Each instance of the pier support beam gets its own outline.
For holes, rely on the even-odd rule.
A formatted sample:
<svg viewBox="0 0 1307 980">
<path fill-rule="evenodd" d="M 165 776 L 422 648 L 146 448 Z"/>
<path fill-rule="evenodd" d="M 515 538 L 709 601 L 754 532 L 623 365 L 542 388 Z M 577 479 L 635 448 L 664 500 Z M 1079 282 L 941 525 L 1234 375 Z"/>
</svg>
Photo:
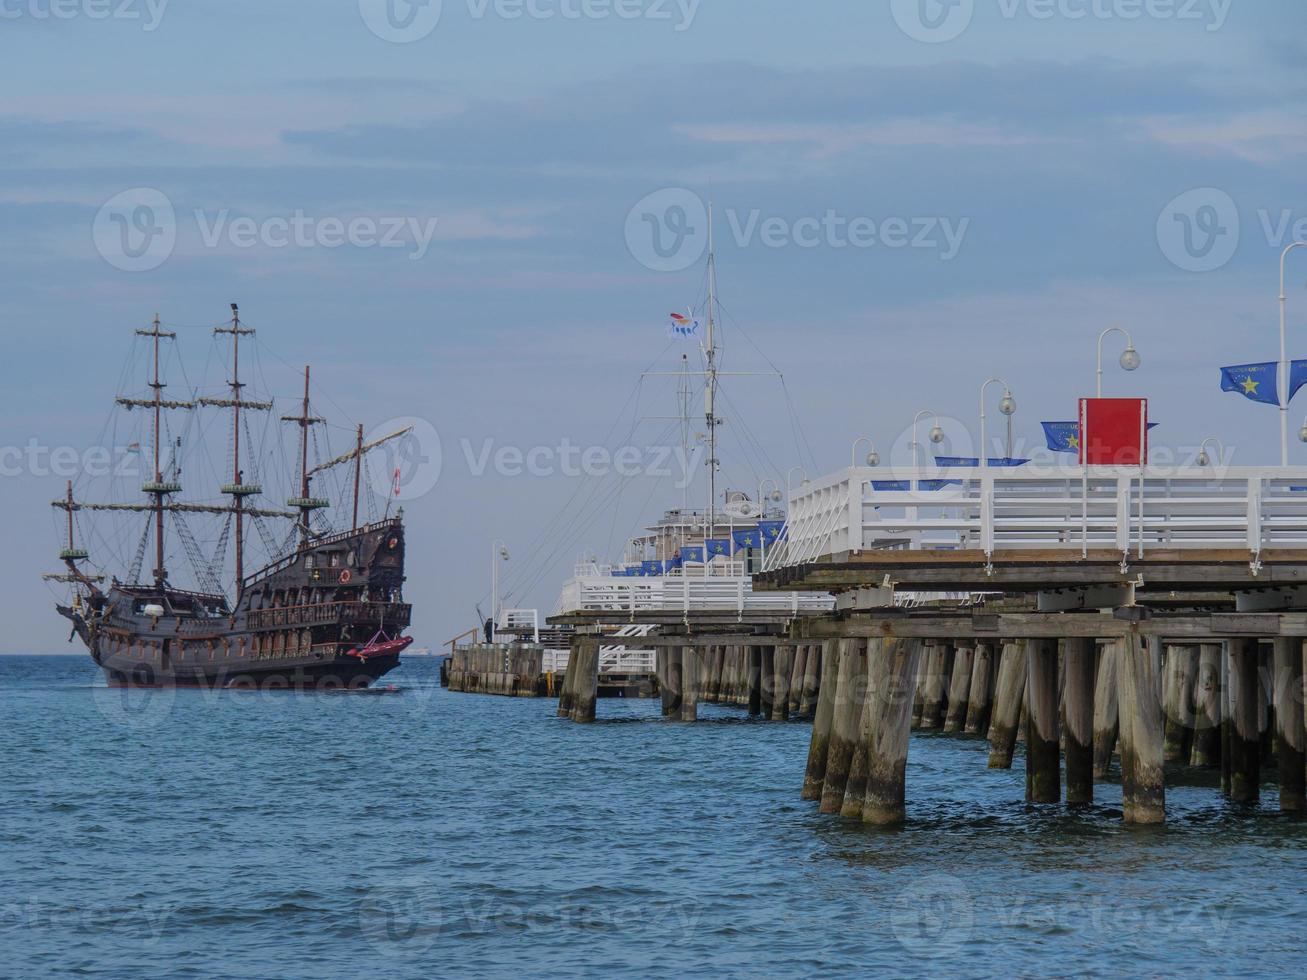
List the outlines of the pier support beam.
<svg viewBox="0 0 1307 980">
<path fill-rule="evenodd" d="M 858 640 L 844 639 L 839 642 L 839 657 L 834 695 L 835 699 L 833 720 L 827 755 L 820 809 L 826 813 L 837 813 L 842 810 L 857 724 L 856 713 L 860 706 L 861 697 L 857 693 Z"/>
<path fill-rule="evenodd" d="M 821 660 L 824 679 L 817 699 L 807 766 L 801 798 L 807 800 L 820 800 L 822 795 L 829 741 L 833 722 L 836 688 L 836 673 L 832 665 L 837 655 L 835 641 L 828 641 L 820 647 L 814 647 L 813 651 Z"/>
<path fill-rule="evenodd" d="M 1194 684 L 1193 706 L 1194 728 L 1189 761 L 1191 765 L 1210 768 L 1219 766 L 1221 757 L 1221 727 L 1222 721 L 1221 666 L 1222 654 L 1220 644 L 1206 643 L 1200 646 L 1198 669 Z"/>
<path fill-rule="evenodd" d="M 1165 821 L 1165 807 L 1163 756 L 1163 727 L 1159 688 L 1154 672 L 1154 656 L 1137 633 L 1121 640 L 1118 683 L 1124 820 L 1132 824 L 1157 824 Z"/>
<path fill-rule="evenodd" d="M 1035 803 L 1058 803 L 1061 798 L 1058 668 L 1058 646 L 1056 640 L 1041 639 L 1026 641 L 1027 661 L 1027 696 L 1028 706 L 1026 762 L 1026 800 Z"/>
<path fill-rule="evenodd" d="M 578 639 L 570 643 L 568 664 L 565 669 L 562 685 L 560 692 L 557 713 L 559 717 L 571 718 L 575 694 L 575 687 L 578 670 L 578 657 L 582 642 Z"/>
<path fill-rule="evenodd" d="M 988 732 L 992 702 L 995 668 L 995 652 L 993 644 L 986 642 L 980 642 L 975 646 L 972 676 L 969 691 L 965 733 L 971 735 L 985 736 Z"/>
<path fill-rule="evenodd" d="M 989 734 L 990 751 L 988 768 L 1007 769 L 1011 767 L 1026 686 L 1026 652 L 1023 645 L 1014 642 L 1004 643 L 1000 662 Z"/>
<path fill-rule="evenodd" d="M 1260 772 L 1261 752 L 1259 722 L 1260 689 L 1259 666 L 1259 642 L 1255 637 L 1226 641 L 1230 717 L 1225 727 L 1227 744 L 1229 797 L 1236 803 L 1256 803 L 1260 796 Z"/>
<path fill-rule="evenodd" d="M 1119 677 L 1121 657 L 1121 645 L 1114 640 L 1101 645 L 1095 688 L 1094 705 L 1093 760 L 1093 774 L 1095 779 L 1104 779 L 1110 767 L 1119 736 L 1120 724 L 1119 699 Z"/>
<path fill-rule="evenodd" d="M 961 733 L 965 726 L 968 710 L 971 681 L 974 667 L 975 647 L 969 643 L 965 645 L 960 644 L 956 647 L 951 675 L 944 728 L 945 732 L 954 733 Z"/>
<path fill-rule="evenodd" d="M 661 651 L 664 663 L 663 670 L 661 704 L 662 713 L 664 717 L 674 718 L 679 716 L 681 705 L 682 677 L 682 664 L 683 652 L 681 648 L 664 647 Z"/>
<path fill-rule="evenodd" d="M 1274 641 L 1275 714 L 1277 728 L 1277 748 L 1280 790 L 1280 808 L 1282 812 L 1303 812 L 1307 807 L 1307 761 L 1304 754 L 1304 731 L 1303 644 L 1301 639 L 1280 637 Z"/>
<path fill-rule="evenodd" d="M 1065 733 L 1066 775 L 1066 802 L 1070 805 L 1092 804 L 1094 775 L 1093 754 L 1093 733 L 1097 644 L 1093 639 L 1070 638 L 1066 640 L 1064 655 L 1064 682 L 1062 716 Z"/>
<path fill-rule="evenodd" d="M 771 646 L 761 647 L 760 694 L 761 700 L 759 713 L 764 720 L 770 720 L 774 709 L 775 679 L 775 664 L 776 648 Z"/>
<path fill-rule="evenodd" d="M 942 641 L 932 641 L 928 647 L 926 680 L 923 695 L 923 705 L 920 726 L 921 730 L 937 730 L 942 726 L 950 679 L 948 671 L 951 649 L 949 645 Z"/>
<path fill-rule="evenodd" d="M 898 824 L 906 820 L 905 780 L 916 675 L 922 647 L 919 640 L 884 640 L 869 644 L 869 675 L 875 679 L 867 704 L 867 786 L 862 815 L 863 822 L 876 825 Z"/>
</svg>

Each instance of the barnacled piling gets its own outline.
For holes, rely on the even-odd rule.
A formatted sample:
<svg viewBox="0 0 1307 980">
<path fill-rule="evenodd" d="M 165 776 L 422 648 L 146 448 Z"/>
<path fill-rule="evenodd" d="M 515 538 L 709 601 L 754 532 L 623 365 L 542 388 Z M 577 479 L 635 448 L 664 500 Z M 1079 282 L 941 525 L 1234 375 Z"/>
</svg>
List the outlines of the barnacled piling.
<svg viewBox="0 0 1307 980">
<path fill-rule="evenodd" d="M 973 670 L 970 684 L 965 729 L 966 734 L 984 736 L 988 733 L 993 692 L 995 669 L 994 645 L 988 642 L 978 642 L 975 648 L 973 662 Z"/>
<path fill-rule="evenodd" d="M 869 669 L 876 679 L 867 707 L 869 718 L 865 726 L 867 741 L 867 786 L 862 815 L 863 822 L 879 825 L 901 823 L 905 818 L 905 778 L 916 671 L 922 648 L 920 640 L 885 640 L 869 646 Z"/>
<path fill-rule="evenodd" d="M 968 711 L 970 688 L 974 665 L 975 649 L 972 644 L 958 644 L 955 651 L 948 696 L 948 701 L 944 727 L 945 732 L 956 733 L 961 732 L 965 726 Z"/>
<path fill-rule="evenodd" d="M 1102 779 L 1107 775 L 1117 743 L 1120 729 L 1119 696 L 1119 677 L 1121 657 L 1121 644 L 1117 641 L 1107 641 L 1101 645 L 1094 697 L 1093 774 L 1095 779 Z"/>
<path fill-rule="evenodd" d="M 1240 803 L 1255 803 L 1259 800 L 1261 751 L 1259 725 L 1260 680 L 1259 675 L 1259 641 L 1253 637 L 1226 641 L 1230 695 L 1230 722 L 1227 726 L 1229 769 L 1229 796 L 1232 801 Z"/>
<path fill-rule="evenodd" d="M 772 686 L 772 709 L 770 715 L 771 721 L 788 721 L 789 689 L 791 648 L 784 646 L 774 647 Z"/>
<path fill-rule="evenodd" d="M 1093 732 L 1095 677 L 1097 645 L 1093 639 L 1081 638 L 1068 638 L 1065 643 L 1064 658 L 1064 684 L 1062 714 L 1066 763 L 1066 802 L 1071 805 L 1087 804 L 1093 802 Z"/>
<path fill-rule="evenodd" d="M 816 706 L 805 778 L 801 798 L 807 800 L 821 800 L 830 737 L 833 721 L 837 682 L 836 673 L 832 666 L 837 656 L 835 641 L 828 641 L 820 647 L 814 647 L 814 653 L 821 659 L 823 679 Z"/>
<path fill-rule="evenodd" d="M 1307 807 L 1306 790 L 1307 771 L 1304 750 L 1303 661 L 1303 643 L 1301 639 L 1281 637 L 1274 640 L 1275 711 L 1280 792 L 1280 807 L 1282 812 L 1301 812 Z"/>
<path fill-rule="evenodd" d="M 1193 734 L 1194 722 L 1192 709 L 1193 691 L 1200 655 L 1200 647 L 1189 645 L 1175 645 L 1167 647 L 1166 656 L 1164 694 L 1165 731 L 1164 738 L 1164 758 L 1166 762 L 1182 762 L 1188 759 Z"/>
<path fill-rule="evenodd" d="M 1193 735 L 1189 761 L 1192 766 L 1215 767 L 1220 765 L 1221 749 L 1222 699 L 1221 690 L 1221 644 L 1205 643 L 1200 648 L 1197 674 L 1194 682 L 1193 705 Z"/>
<path fill-rule="evenodd" d="M 808 649 L 807 645 L 799 645 L 794 648 L 790 676 L 788 711 L 792 715 L 798 715 L 803 698 L 803 689 Z"/>
<path fill-rule="evenodd" d="M 749 675 L 747 679 L 749 690 L 748 703 L 750 716 L 762 715 L 762 647 L 748 646 L 749 656 Z"/>
<path fill-rule="evenodd" d="M 1121 759 L 1124 819 L 1127 823 L 1140 824 L 1162 823 L 1165 817 L 1165 804 L 1163 758 L 1163 729 L 1159 686 L 1154 674 L 1154 658 L 1138 634 L 1126 636 L 1121 645 L 1118 680 L 1119 696 Z"/>
<path fill-rule="evenodd" d="M 686 722 L 693 722 L 697 720 L 698 703 L 702 670 L 701 662 L 705 652 L 702 648 L 698 649 L 685 645 L 682 649 L 682 683 L 679 719 Z"/>
<path fill-rule="evenodd" d="M 857 688 L 858 640 L 842 639 L 839 645 L 840 650 L 837 676 L 835 707 L 827 756 L 821 805 L 821 812 L 838 813 L 842 808 L 856 731 L 856 713 L 861 704 Z"/>
<path fill-rule="evenodd" d="M 856 645 L 856 657 L 854 671 L 854 689 L 852 693 L 856 702 L 853 714 L 854 722 L 854 732 L 848 777 L 846 781 L 844 801 L 840 812 L 842 816 L 858 819 L 862 817 L 867 781 L 868 747 L 864 732 L 864 725 L 867 718 L 866 706 L 871 682 L 868 671 L 869 655 L 868 647 L 879 642 L 873 639 Z"/>
<path fill-rule="evenodd" d="M 990 751 L 988 767 L 1006 769 L 1011 767 L 1026 684 L 1026 651 L 1024 645 L 1014 642 L 1004 643 L 1000 661 L 989 734 Z"/>
<path fill-rule="evenodd" d="M 806 717 L 813 716 L 816 710 L 823 667 L 825 645 L 808 645 L 799 708 L 799 714 Z"/>
<path fill-rule="evenodd" d="M 599 648 L 598 639 L 584 639 L 574 657 L 577 662 L 577 675 L 571 714 L 571 718 L 574 722 L 591 723 L 596 720 L 596 706 L 598 686 Z"/>
<path fill-rule="evenodd" d="M 1058 647 L 1056 639 L 1039 639 L 1026 642 L 1028 712 L 1026 761 L 1027 765 L 1026 798 L 1029 803 L 1057 803 L 1061 798 L 1060 775 L 1060 740 L 1058 716 Z"/>
</svg>

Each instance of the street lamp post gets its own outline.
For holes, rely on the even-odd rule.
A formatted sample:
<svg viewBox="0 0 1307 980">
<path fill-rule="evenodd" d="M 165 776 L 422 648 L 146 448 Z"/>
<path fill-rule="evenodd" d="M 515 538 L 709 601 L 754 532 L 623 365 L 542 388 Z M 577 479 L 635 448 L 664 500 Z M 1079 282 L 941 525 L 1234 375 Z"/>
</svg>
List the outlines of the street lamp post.
<svg viewBox="0 0 1307 980">
<path fill-rule="evenodd" d="M 1111 333 L 1120 333 L 1126 338 L 1127 346 L 1120 358 L 1119 362 L 1124 371 L 1132 372 L 1138 369 L 1141 363 L 1141 358 L 1133 343 L 1131 335 L 1124 328 L 1113 326 L 1105 329 L 1099 336 L 1097 348 L 1097 356 L 1096 393 L 1099 398 L 1103 398 L 1103 341 Z"/>
<path fill-rule="evenodd" d="M 492 544 L 492 589 L 491 608 L 492 628 L 490 640 L 492 644 L 499 625 L 500 612 L 499 605 L 499 561 L 507 562 L 510 557 L 506 544 L 502 540 L 496 539 Z"/>
<path fill-rule="evenodd" d="M 1307 241 L 1295 241 L 1287 246 L 1281 254 L 1280 263 L 1279 314 L 1280 357 L 1279 362 L 1277 393 L 1279 402 L 1281 423 L 1281 466 L 1288 466 L 1288 440 L 1289 364 L 1287 356 L 1286 317 L 1287 299 L 1285 281 L 1285 271 L 1287 256 L 1296 248 L 1307 247 Z M 1303 428 L 1307 431 L 1307 421 Z"/>
<path fill-rule="evenodd" d="M 851 453 L 851 468 L 857 468 L 857 454 L 858 446 L 864 442 L 868 445 L 869 449 L 866 459 L 867 466 L 872 467 L 878 466 L 880 462 L 880 455 L 876 449 L 873 440 L 868 437 L 860 437 L 853 442 Z"/>
<path fill-rule="evenodd" d="M 768 497 L 764 495 L 764 488 L 770 485 L 772 489 L 770 495 L 770 499 L 772 503 L 779 503 L 781 498 L 778 484 L 774 481 L 770 479 L 765 479 L 759 484 L 758 491 L 758 498 L 760 510 L 760 518 L 766 518 L 767 504 Z"/>
<path fill-rule="evenodd" d="M 1224 463 L 1224 447 L 1222 442 L 1215 437 L 1209 437 L 1201 443 L 1196 460 L 1197 466 L 1204 467 L 1210 465 L 1211 459 L 1207 451 L 1207 447 L 1209 443 L 1215 443 L 1218 453 L 1218 463 Z"/>
<path fill-rule="evenodd" d="M 988 454 L 986 428 L 985 393 L 990 385 L 999 384 L 1004 387 L 1004 393 L 1000 403 L 1000 412 L 1010 420 L 1016 410 L 1016 402 L 1013 396 L 1009 385 L 1003 380 L 999 378 L 991 378 L 982 385 L 980 392 L 980 443 L 979 466 L 988 467 Z M 1011 429 L 1009 425 L 1008 443 L 1006 453 L 1010 459 L 1012 451 L 1011 438 Z"/>
<path fill-rule="evenodd" d="M 943 442 L 945 435 L 943 430 L 939 423 L 937 414 L 929 410 L 922 410 L 915 414 L 912 425 L 912 441 L 911 446 L 914 466 L 920 469 L 922 465 L 920 454 L 921 447 L 917 439 L 918 424 L 921 419 L 930 415 L 934 421 L 929 434 L 930 441 L 935 444 L 939 444 Z"/>
</svg>

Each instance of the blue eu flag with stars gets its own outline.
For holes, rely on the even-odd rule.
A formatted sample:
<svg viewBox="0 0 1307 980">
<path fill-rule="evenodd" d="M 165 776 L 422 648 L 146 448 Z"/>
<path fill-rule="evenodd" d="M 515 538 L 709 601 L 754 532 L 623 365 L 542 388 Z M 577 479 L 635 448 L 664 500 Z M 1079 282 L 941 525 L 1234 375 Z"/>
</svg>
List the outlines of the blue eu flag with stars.
<svg viewBox="0 0 1307 980">
<path fill-rule="evenodd" d="M 690 547 L 682 547 L 680 550 L 680 556 L 683 562 L 689 562 L 702 563 L 704 560 L 704 548 L 701 546 L 694 546 Z"/>
<path fill-rule="evenodd" d="M 705 546 L 709 560 L 716 557 L 729 555 L 731 554 L 730 543 L 729 539 L 706 539 Z"/>
<path fill-rule="evenodd" d="M 1043 422 L 1042 426 L 1044 430 L 1048 449 L 1055 452 L 1078 453 L 1080 445 L 1079 432 L 1079 422 Z"/>
<path fill-rule="evenodd" d="M 759 547 L 761 542 L 761 535 L 757 529 L 748 530 L 734 531 L 732 535 L 735 547 L 738 549 L 747 549 Z"/>
<path fill-rule="evenodd" d="M 760 521 L 758 527 L 760 533 L 764 542 L 769 546 L 786 535 L 786 522 L 779 520 L 771 520 L 769 521 Z"/>
</svg>

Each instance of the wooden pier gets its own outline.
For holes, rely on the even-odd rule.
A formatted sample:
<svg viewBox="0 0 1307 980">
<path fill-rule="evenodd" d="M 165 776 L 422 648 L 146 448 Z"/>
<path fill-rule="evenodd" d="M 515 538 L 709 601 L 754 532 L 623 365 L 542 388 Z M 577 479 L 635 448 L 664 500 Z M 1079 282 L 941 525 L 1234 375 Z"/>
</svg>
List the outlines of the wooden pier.
<svg viewBox="0 0 1307 980">
<path fill-rule="evenodd" d="M 640 619 L 659 622 L 659 634 L 639 641 L 657 648 L 664 716 L 692 722 L 702 701 L 735 704 L 763 719 L 813 718 L 813 732 L 800 792 L 827 812 L 876 824 L 900 823 L 908 816 L 907 765 L 912 728 L 989 740 L 989 767 L 1010 768 L 1022 740 L 1029 803 L 1083 807 L 1118 756 L 1126 822 L 1149 825 L 1164 821 L 1167 766 L 1220 769 L 1224 795 L 1235 804 L 1257 803 L 1266 764 L 1278 771 L 1280 810 L 1301 813 L 1305 798 L 1304 641 L 1307 637 L 1307 493 L 1307 470 L 1259 469 L 1224 473 L 1079 470 L 1014 475 L 981 469 L 950 471 L 947 483 L 916 473 L 885 475 L 856 469 L 814 483 L 792 502 L 788 539 L 753 580 L 753 591 L 834 595 L 835 610 L 815 613 L 774 607 L 748 619 L 742 610 L 644 612 Z M 559 713 L 582 723 L 595 720 L 591 640 L 579 635 Z M 580 628 L 598 614 L 580 612 L 560 619 Z"/>
</svg>

